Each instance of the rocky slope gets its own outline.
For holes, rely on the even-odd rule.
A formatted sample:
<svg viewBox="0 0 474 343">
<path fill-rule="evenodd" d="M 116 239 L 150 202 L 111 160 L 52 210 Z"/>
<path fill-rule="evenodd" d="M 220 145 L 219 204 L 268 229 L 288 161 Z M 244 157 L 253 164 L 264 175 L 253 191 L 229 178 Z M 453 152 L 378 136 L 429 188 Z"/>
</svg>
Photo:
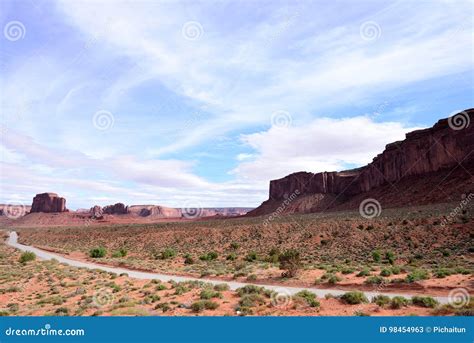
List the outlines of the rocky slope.
<svg viewBox="0 0 474 343">
<path fill-rule="evenodd" d="M 260 215 L 270 213 L 281 207 L 285 207 L 279 212 L 312 212 L 329 209 L 350 208 L 358 205 L 356 200 L 367 198 L 377 194 L 379 198 L 385 199 L 385 206 L 396 206 L 409 203 L 416 204 L 451 201 L 460 198 L 462 194 L 473 190 L 474 160 L 474 109 L 469 109 L 446 119 L 439 120 L 433 127 L 408 133 L 405 140 L 388 144 L 383 152 L 374 158 L 372 162 L 366 166 L 356 169 L 338 172 L 324 172 L 320 173 L 298 172 L 270 182 L 269 199 L 248 215 Z M 437 191 L 435 195 L 431 194 L 434 188 L 454 180 L 458 183 Z M 420 194 L 410 196 L 410 190 Z"/>
</svg>

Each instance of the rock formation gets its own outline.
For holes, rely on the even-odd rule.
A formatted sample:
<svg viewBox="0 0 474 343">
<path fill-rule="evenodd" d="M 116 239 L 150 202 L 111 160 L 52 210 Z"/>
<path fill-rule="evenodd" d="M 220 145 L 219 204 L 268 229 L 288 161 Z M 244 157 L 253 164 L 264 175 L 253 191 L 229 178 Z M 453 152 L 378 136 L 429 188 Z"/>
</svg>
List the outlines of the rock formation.
<svg viewBox="0 0 474 343">
<path fill-rule="evenodd" d="M 128 207 L 126 206 L 122 203 L 115 203 L 117 204 L 105 206 L 102 210 L 103 214 L 127 214 L 128 212 Z"/>
<path fill-rule="evenodd" d="M 61 197 L 54 193 L 41 193 L 43 194 L 38 194 L 33 198 L 33 202 L 31 208 L 31 213 L 40 212 L 52 213 L 55 212 L 67 212 L 66 205 L 66 199 Z"/>
<path fill-rule="evenodd" d="M 383 185 L 396 183 L 405 178 L 424 175 L 457 166 L 461 162 L 470 168 L 470 161 L 474 161 L 474 109 L 469 109 L 446 119 L 441 119 L 431 128 L 411 132 L 407 134 L 405 140 L 388 144 L 383 152 L 374 158 L 372 162 L 366 166 L 356 169 L 338 172 L 323 172 L 319 173 L 303 172 L 298 172 L 270 182 L 269 201 L 283 201 L 296 192 L 303 196 L 319 194 L 336 195 L 343 200 L 359 194 L 373 190 Z M 262 214 L 269 212 L 258 208 L 250 214 Z"/>
<path fill-rule="evenodd" d="M 103 219 L 103 210 L 100 206 L 96 205 L 90 209 L 90 212 L 92 216 L 92 218 L 97 219 Z"/>
</svg>

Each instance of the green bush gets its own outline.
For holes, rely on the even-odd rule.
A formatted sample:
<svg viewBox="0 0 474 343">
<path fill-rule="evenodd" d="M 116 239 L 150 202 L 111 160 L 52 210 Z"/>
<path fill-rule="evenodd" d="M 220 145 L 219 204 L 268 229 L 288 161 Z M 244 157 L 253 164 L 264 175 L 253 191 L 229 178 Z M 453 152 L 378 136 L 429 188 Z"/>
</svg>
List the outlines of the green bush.
<svg viewBox="0 0 474 343">
<path fill-rule="evenodd" d="M 89 251 L 89 256 L 92 258 L 101 258 L 105 257 L 107 252 L 105 248 L 103 247 L 96 247 L 98 248 L 94 248 Z"/>
<path fill-rule="evenodd" d="M 246 261 L 249 262 L 253 262 L 257 260 L 257 253 L 253 251 L 251 252 L 249 252 L 245 258 Z"/>
<path fill-rule="evenodd" d="M 246 285 L 246 286 L 239 288 L 236 290 L 237 294 L 241 297 L 246 294 L 262 294 L 266 291 L 264 287 L 260 287 L 255 285 Z"/>
<path fill-rule="evenodd" d="M 358 291 L 353 291 L 345 293 L 341 297 L 342 301 L 348 304 L 354 305 L 352 304 L 368 303 L 368 299 L 367 298 L 362 292 Z"/>
<path fill-rule="evenodd" d="M 240 244 L 236 242 L 232 242 L 230 245 L 230 247 L 234 250 L 235 250 L 239 249 L 240 245 Z"/>
<path fill-rule="evenodd" d="M 262 305 L 265 304 L 265 300 L 263 296 L 259 294 L 255 293 L 251 293 L 253 294 L 244 294 L 238 304 L 242 307 L 254 307 L 258 305 Z"/>
<path fill-rule="evenodd" d="M 402 269 L 398 266 L 392 266 L 391 270 L 392 274 L 396 275 L 400 274 L 401 270 Z"/>
<path fill-rule="evenodd" d="M 321 280 L 326 280 L 327 283 L 331 284 L 335 284 L 340 281 L 343 280 L 335 274 L 333 273 L 325 273 L 321 278 Z"/>
<path fill-rule="evenodd" d="M 392 273 L 390 269 L 385 268 L 381 270 L 380 275 L 380 276 L 387 277 L 391 275 Z"/>
<path fill-rule="evenodd" d="M 230 253 L 226 258 L 226 260 L 233 261 L 235 261 L 237 259 L 237 255 L 234 253 Z"/>
<path fill-rule="evenodd" d="M 189 254 L 185 254 L 184 259 L 185 257 L 184 264 L 194 264 L 195 261 L 194 261 L 193 257 Z"/>
<path fill-rule="evenodd" d="M 413 271 L 407 275 L 406 280 L 407 282 L 411 283 L 416 281 L 429 279 L 429 274 L 426 270 L 418 269 Z"/>
<path fill-rule="evenodd" d="M 376 304 L 381 307 L 383 307 L 389 304 L 391 300 L 390 297 L 383 295 L 376 295 L 372 300 L 372 302 Z"/>
<path fill-rule="evenodd" d="M 20 257 L 19 262 L 23 263 L 24 264 L 30 261 L 34 261 L 36 258 L 36 257 L 35 253 L 29 251 L 25 251 L 27 252 L 22 253 Z"/>
<path fill-rule="evenodd" d="M 172 258 L 176 256 L 176 251 L 174 249 L 170 248 L 166 248 L 166 249 L 162 251 L 158 257 L 159 259 L 163 259 L 163 260 Z"/>
<path fill-rule="evenodd" d="M 209 261 L 217 259 L 218 255 L 216 252 L 213 251 L 201 256 L 200 255 L 200 260 L 205 261 Z"/>
<path fill-rule="evenodd" d="M 359 277 L 369 276 L 370 274 L 370 270 L 367 268 L 362 269 L 356 276 Z"/>
<path fill-rule="evenodd" d="M 381 254 L 380 251 L 376 250 L 372 252 L 372 257 L 375 262 L 380 262 L 381 258 Z"/>
<path fill-rule="evenodd" d="M 210 300 L 200 300 L 196 302 L 195 302 L 191 305 L 191 309 L 195 312 L 201 312 L 206 309 L 211 310 L 217 309 L 219 306 L 218 304 Z"/>
<path fill-rule="evenodd" d="M 218 298 L 222 298 L 222 294 L 219 292 L 212 289 L 206 289 L 208 288 L 201 290 L 200 297 L 200 299 L 206 300 L 207 299 Z"/>
<path fill-rule="evenodd" d="M 310 307 L 319 307 L 320 305 L 319 301 L 316 300 L 316 294 L 306 290 L 304 290 L 295 294 L 293 298 L 295 299 L 299 298 L 304 300 Z"/>
<path fill-rule="evenodd" d="M 125 257 L 127 254 L 128 253 L 126 249 L 124 248 L 120 248 L 119 250 L 115 251 L 112 255 L 112 257 L 117 258 Z"/>
<path fill-rule="evenodd" d="M 385 258 L 389 263 L 393 265 L 395 261 L 396 258 L 394 253 L 390 251 L 387 251 L 385 254 Z"/>
<path fill-rule="evenodd" d="M 280 270 L 281 269 L 286 270 L 283 274 L 284 277 L 295 277 L 298 271 L 301 267 L 300 254 L 298 251 L 294 250 L 288 250 L 284 252 L 285 253 L 279 255 Z"/>
<path fill-rule="evenodd" d="M 222 292 L 223 291 L 228 291 L 230 288 L 228 284 L 222 283 L 224 284 L 218 284 L 214 286 L 214 290 Z"/>
<path fill-rule="evenodd" d="M 396 296 L 391 299 L 390 306 L 393 309 L 399 309 L 405 306 L 408 306 L 408 299 L 407 299 L 402 296 Z"/>
<path fill-rule="evenodd" d="M 58 316 L 68 316 L 69 314 L 69 309 L 64 307 L 59 307 L 61 308 L 56 309 L 55 314 Z"/>
<path fill-rule="evenodd" d="M 411 300 L 414 305 L 428 308 L 432 308 L 436 307 L 437 304 L 438 306 L 438 301 L 431 297 L 427 296 L 423 297 L 424 296 L 413 296 L 411 299 Z"/>
</svg>

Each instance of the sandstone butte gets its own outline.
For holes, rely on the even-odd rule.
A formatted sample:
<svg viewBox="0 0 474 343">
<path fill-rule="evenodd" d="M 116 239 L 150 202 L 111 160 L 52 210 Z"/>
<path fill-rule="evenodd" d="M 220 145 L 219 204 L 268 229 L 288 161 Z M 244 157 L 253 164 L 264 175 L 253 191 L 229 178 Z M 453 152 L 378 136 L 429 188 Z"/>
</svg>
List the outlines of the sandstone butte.
<svg viewBox="0 0 474 343">
<path fill-rule="evenodd" d="M 37 212 L 44 212 L 48 213 L 61 212 L 67 212 L 66 205 L 66 199 L 58 196 L 56 193 L 42 193 L 36 195 L 33 199 L 33 201 L 30 212 L 32 213 Z"/>
</svg>

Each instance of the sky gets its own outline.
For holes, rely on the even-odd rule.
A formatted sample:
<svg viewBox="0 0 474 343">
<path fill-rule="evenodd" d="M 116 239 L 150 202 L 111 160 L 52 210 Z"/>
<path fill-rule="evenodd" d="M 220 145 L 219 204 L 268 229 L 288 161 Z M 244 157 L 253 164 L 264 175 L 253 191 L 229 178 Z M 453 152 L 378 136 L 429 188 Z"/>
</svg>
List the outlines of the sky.
<svg viewBox="0 0 474 343">
<path fill-rule="evenodd" d="M 403 139 L 408 131 L 431 126 L 438 120 L 473 106 L 473 1 L 156 1 L 78 1 L 0 0 L 0 88 L 1 132 L 0 203 L 30 203 L 35 193 L 54 192 L 66 198 L 68 208 L 75 209 L 122 202 L 126 204 L 156 204 L 173 207 L 255 207 L 268 198 L 269 181 L 297 171 L 319 172 L 344 170 L 367 164 L 391 142 Z"/>
</svg>

